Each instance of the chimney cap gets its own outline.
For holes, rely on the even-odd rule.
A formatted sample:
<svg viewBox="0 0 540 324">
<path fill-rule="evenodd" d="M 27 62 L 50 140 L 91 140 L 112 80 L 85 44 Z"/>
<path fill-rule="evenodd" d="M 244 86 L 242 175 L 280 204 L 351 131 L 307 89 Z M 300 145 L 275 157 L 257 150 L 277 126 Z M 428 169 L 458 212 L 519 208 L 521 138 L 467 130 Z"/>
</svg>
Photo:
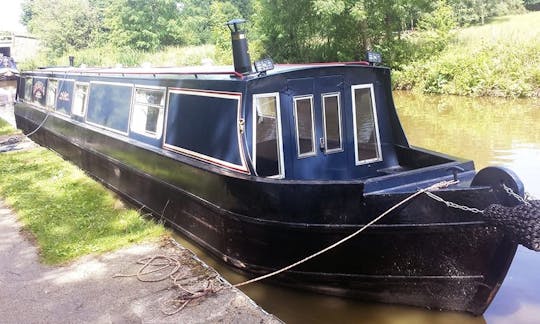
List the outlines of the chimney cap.
<svg viewBox="0 0 540 324">
<path fill-rule="evenodd" d="M 236 18 L 238 19 L 234 19 L 227 22 L 226 24 L 232 32 L 239 32 L 238 25 L 242 24 L 246 22 L 246 20 L 241 18 Z"/>
</svg>

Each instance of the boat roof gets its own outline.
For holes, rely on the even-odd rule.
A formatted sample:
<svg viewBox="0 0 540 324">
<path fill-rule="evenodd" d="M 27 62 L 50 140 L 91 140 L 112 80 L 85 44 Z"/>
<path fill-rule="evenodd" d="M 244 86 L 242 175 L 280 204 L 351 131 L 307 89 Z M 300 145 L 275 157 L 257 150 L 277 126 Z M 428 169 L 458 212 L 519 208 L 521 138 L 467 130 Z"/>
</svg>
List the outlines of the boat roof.
<svg viewBox="0 0 540 324">
<path fill-rule="evenodd" d="M 204 65 L 202 66 L 164 67 L 73 67 L 69 66 L 65 67 L 48 67 L 29 72 L 39 74 L 93 75 L 104 76 L 150 76 L 154 77 L 161 76 L 167 76 L 169 77 L 191 75 L 198 77 L 203 76 L 214 79 L 225 79 L 230 80 L 231 76 L 240 79 L 250 79 L 259 76 L 256 72 L 246 75 L 234 71 L 234 66 L 228 66 Z M 266 72 L 267 75 L 272 75 L 318 67 L 360 66 L 369 66 L 367 62 L 360 61 L 358 62 L 342 62 L 320 63 L 296 64 L 276 64 L 273 69 Z"/>
</svg>

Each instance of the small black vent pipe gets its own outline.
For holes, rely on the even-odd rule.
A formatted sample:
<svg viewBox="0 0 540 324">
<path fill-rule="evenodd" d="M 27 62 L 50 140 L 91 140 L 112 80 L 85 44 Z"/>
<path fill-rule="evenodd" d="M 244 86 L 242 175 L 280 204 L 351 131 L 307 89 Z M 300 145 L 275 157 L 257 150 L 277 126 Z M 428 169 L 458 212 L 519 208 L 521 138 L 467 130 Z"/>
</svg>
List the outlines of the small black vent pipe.
<svg viewBox="0 0 540 324">
<path fill-rule="evenodd" d="M 246 36 L 244 30 L 240 30 L 239 25 L 245 23 L 245 19 L 235 19 L 226 23 L 231 32 L 232 47 L 233 53 L 234 68 L 236 72 L 244 74 L 248 74 L 252 72 L 251 62 L 248 50 L 248 44 Z"/>
</svg>

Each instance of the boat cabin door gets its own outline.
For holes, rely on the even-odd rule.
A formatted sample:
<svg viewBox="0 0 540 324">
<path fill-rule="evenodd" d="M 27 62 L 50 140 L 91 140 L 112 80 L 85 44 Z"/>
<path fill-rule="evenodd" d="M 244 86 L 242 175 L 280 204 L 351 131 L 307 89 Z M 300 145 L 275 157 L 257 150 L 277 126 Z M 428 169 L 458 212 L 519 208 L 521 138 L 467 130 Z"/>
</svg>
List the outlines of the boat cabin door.
<svg viewBox="0 0 540 324">
<path fill-rule="evenodd" d="M 296 142 L 295 158 L 293 164 L 294 179 L 312 179 L 329 178 L 338 179 L 347 177 L 346 168 L 340 167 L 346 163 L 346 154 L 344 150 L 343 111 L 342 107 L 343 95 L 343 76 L 325 76 L 317 78 L 288 79 L 287 84 L 287 100 L 292 109 L 292 113 L 294 120 L 294 129 L 292 133 Z"/>
</svg>

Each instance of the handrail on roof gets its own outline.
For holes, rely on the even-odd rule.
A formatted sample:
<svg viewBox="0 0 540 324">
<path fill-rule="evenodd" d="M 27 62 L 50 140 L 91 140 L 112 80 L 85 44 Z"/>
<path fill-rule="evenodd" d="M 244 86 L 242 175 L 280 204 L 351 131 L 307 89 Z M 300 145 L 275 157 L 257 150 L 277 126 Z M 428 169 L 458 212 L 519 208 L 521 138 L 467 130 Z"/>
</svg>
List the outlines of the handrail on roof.
<svg viewBox="0 0 540 324">
<path fill-rule="evenodd" d="M 128 70 L 124 71 L 118 70 L 111 71 L 103 70 L 103 68 L 85 68 L 83 69 L 55 69 L 39 70 L 31 71 L 32 73 L 41 74 L 63 73 L 64 74 L 77 74 L 82 75 L 86 74 L 107 75 L 119 74 L 120 75 L 153 75 L 154 77 L 157 75 L 194 75 L 195 77 L 198 75 L 229 75 L 237 77 L 241 79 L 245 76 L 241 73 L 234 71 L 144 71 L 142 70 L 138 71 Z"/>
</svg>

